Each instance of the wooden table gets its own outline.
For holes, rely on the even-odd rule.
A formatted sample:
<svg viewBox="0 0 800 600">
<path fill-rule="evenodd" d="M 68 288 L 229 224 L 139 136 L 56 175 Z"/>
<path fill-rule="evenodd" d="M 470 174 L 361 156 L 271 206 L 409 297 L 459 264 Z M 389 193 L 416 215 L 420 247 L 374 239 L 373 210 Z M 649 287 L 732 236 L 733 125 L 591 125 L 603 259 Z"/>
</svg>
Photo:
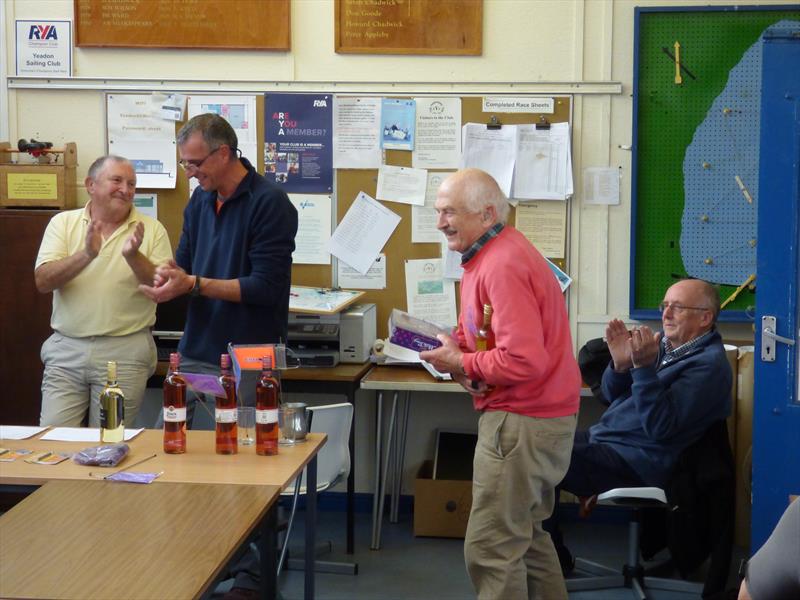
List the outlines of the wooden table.
<svg viewBox="0 0 800 600">
<path fill-rule="evenodd" d="M 288 369 L 281 371 L 281 382 L 284 391 L 291 393 L 329 394 L 337 394 L 344 395 L 349 403 L 355 405 L 356 392 L 358 391 L 362 377 L 370 370 L 371 364 L 367 362 L 358 364 L 349 364 L 341 363 L 335 367 L 327 367 Z M 346 550 L 349 555 L 354 553 L 354 544 L 355 450 L 354 445 L 355 433 L 355 409 L 348 442 L 351 466 L 347 481 L 347 513 Z"/>
<path fill-rule="evenodd" d="M 0 595 L 4 598 L 77 598 L 107 600 L 115 598 L 136 599 L 174 599 L 197 598 L 212 584 L 238 548 L 273 509 L 281 487 L 265 485 L 227 485 L 182 483 L 167 485 L 127 485 L 86 478 L 82 480 L 50 481 L 2 516 L 0 521 Z"/>
<path fill-rule="evenodd" d="M 372 532 L 371 549 L 376 550 L 380 549 L 381 526 L 389 472 L 393 473 L 390 489 L 391 500 L 390 509 L 390 522 L 397 522 L 398 518 L 399 499 L 405 450 L 407 427 L 411 392 L 425 392 L 466 393 L 460 384 L 452 381 L 438 381 L 421 366 L 376 366 L 361 379 L 361 389 L 376 390 L 376 420 L 375 471 L 373 497 Z M 383 440 L 383 391 L 394 391 L 385 444 Z M 405 392 L 405 400 L 401 407 L 401 417 L 397 419 L 399 395 L 400 391 Z M 396 434 L 398 449 L 392 455 L 392 444 Z"/>
<path fill-rule="evenodd" d="M 305 553 L 305 598 L 314 598 L 314 549 L 316 529 L 316 455 L 328 437 L 324 433 L 309 434 L 306 443 L 288 447 L 281 446 L 279 455 L 268 457 L 256 455 L 254 446 L 240 446 L 238 455 L 216 455 L 215 450 L 215 431 L 187 430 L 187 454 L 169 455 L 162 453 L 162 430 L 145 430 L 129 442 L 131 452 L 116 469 L 80 466 L 68 460 L 53 466 L 30 464 L 20 459 L 10 463 L 0 463 L 0 486 L 13 488 L 39 486 L 54 480 L 93 481 L 89 474 L 103 476 L 151 456 L 147 461 L 130 469 L 133 472 L 164 472 L 153 484 L 141 487 L 146 490 L 167 483 L 197 483 L 213 485 L 256 486 L 276 486 L 282 490 L 292 483 L 303 468 L 307 468 L 307 494 Z M 73 452 L 96 444 L 84 442 L 60 442 L 43 440 L 37 437 L 25 440 L 3 440 L 2 445 L 10 449 L 24 448 L 32 451 Z M 275 558 L 274 545 L 267 542 L 262 534 L 262 587 L 273 597 L 276 592 L 276 565 L 264 565 Z M 268 537 L 274 538 L 274 529 Z"/>
</svg>

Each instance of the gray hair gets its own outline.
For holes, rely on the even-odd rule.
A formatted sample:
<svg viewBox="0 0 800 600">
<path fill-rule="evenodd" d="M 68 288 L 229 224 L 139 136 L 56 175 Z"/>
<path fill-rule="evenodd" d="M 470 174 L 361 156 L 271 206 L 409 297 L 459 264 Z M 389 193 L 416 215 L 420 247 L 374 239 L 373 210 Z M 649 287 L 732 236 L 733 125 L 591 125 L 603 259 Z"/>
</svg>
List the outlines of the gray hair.
<svg viewBox="0 0 800 600">
<path fill-rule="evenodd" d="M 461 182 L 461 195 L 466 209 L 472 212 L 479 212 L 490 205 L 495 207 L 498 222 L 505 224 L 510 210 L 509 201 L 493 177 L 484 171 L 474 168 L 468 168 L 457 173 L 463 178 Z"/>
<path fill-rule="evenodd" d="M 86 176 L 95 182 L 100 172 L 103 170 L 107 162 L 124 163 L 131 164 L 128 159 L 115 155 L 105 155 L 96 159 L 91 165 Z"/>
<path fill-rule="evenodd" d="M 204 113 L 191 118 L 179 131 L 176 140 L 178 146 L 183 146 L 192 135 L 199 132 L 211 152 L 226 144 L 231 149 L 231 158 L 235 158 L 238 145 L 238 139 L 233 128 L 225 119 L 214 113 Z"/>
<path fill-rule="evenodd" d="M 712 324 L 716 322 L 721 309 L 721 303 L 718 286 L 704 280 L 697 280 L 702 284 L 701 288 L 701 292 L 706 303 L 706 307 L 712 312 L 713 317 Z"/>
</svg>

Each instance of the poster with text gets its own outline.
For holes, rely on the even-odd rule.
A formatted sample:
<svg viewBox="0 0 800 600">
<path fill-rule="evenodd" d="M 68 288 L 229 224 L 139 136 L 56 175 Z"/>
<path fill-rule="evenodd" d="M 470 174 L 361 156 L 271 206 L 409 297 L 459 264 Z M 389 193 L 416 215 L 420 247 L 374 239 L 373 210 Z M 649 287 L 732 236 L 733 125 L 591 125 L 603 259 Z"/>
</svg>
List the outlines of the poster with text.
<svg viewBox="0 0 800 600">
<path fill-rule="evenodd" d="M 333 99 L 331 95 L 282 93 L 265 95 L 265 141 L 264 154 L 265 176 L 280 185 L 289 193 L 330 193 L 332 189 L 333 174 L 332 157 L 332 113 Z"/>
</svg>

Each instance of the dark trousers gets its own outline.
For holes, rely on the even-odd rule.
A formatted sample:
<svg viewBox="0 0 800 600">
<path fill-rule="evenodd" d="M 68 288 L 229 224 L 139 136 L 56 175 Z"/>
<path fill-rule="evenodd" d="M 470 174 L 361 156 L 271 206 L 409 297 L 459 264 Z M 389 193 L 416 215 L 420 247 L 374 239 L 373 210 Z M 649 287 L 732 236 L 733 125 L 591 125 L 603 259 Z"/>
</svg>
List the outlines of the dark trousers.
<svg viewBox="0 0 800 600">
<path fill-rule="evenodd" d="M 589 431 L 577 431 L 575 435 L 570 465 L 566 475 L 556 489 L 556 503 L 552 516 L 543 523 L 543 528 L 549 532 L 563 565 L 571 563 L 571 557 L 564 543 L 559 524 L 560 512 L 559 491 L 564 490 L 581 497 L 587 497 L 620 487 L 634 487 L 646 485 L 638 475 L 618 453 L 606 444 L 589 443 Z"/>
</svg>

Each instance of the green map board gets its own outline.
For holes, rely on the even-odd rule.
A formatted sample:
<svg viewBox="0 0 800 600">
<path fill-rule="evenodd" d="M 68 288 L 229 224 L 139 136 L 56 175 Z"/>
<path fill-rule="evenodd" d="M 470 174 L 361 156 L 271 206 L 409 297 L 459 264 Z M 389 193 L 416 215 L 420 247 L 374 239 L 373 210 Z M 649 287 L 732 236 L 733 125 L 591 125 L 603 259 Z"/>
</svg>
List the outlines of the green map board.
<svg viewBox="0 0 800 600">
<path fill-rule="evenodd" d="M 688 276 L 699 277 L 720 284 L 720 296 L 724 302 L 748 276 L 729 276 L 726 283 L 721 277 L 703 276 L 703 265 L 718 266 L 726 260 L 752 263 L 738 265 L 740 272 L 755 274 L 755 233 L 757 197 L 746 207 L 746 198 L 734 177 L 739 174 L 745 189 L 757 185 L 758 144 L 744 143 L 727 124 L 759 128 L 759 116 L 739 107 L 760 106 L 760 72 L 750 74 L 751 87 L 739 91 L 739 98 L 725 105 L 725 116 L 710 143 L 719 145 L 718 159 L 683 164 L 700 125 L 707 126 L 709 112 L 718 108 L 715 102 L 722 94 L 746 53 L 755 45 L 766 28 L 784 20 L 800 20 L 800 4 L 768 7 L 637 8 L 634 77 L 634 157 L 631 286 L 631 316 L 635 318 L 658 318 L 657 308 L 667 287 L 680 278 Z M 724 172 L 726 185 L 724 191 L 717 185 L 705 191 L 710 196 L 719 196 L 694 217 L 711 223 L 727 219 L 732 206 L 739 210 L 729 236 L 737 247 L 750 248 L 748 260 L 727 250 L 702 249 L 693 271 L 685 263 L 688 244 L 686 237 L 682 253 L 681 234 L 695 235 L 682 221 L 689 202 L 685 173 L 696 168 L 718 176 Z M 725 320 L 746 320 L 753 312 L 756 291 L 746 286 L 738 297 L 727 306 L 721 318 Z M 681 83 L 676 83 L 675 41 L 680 43 Z M 743 176 L 748 169 L 754 169 L 748 177 Z"/>
</svg>

